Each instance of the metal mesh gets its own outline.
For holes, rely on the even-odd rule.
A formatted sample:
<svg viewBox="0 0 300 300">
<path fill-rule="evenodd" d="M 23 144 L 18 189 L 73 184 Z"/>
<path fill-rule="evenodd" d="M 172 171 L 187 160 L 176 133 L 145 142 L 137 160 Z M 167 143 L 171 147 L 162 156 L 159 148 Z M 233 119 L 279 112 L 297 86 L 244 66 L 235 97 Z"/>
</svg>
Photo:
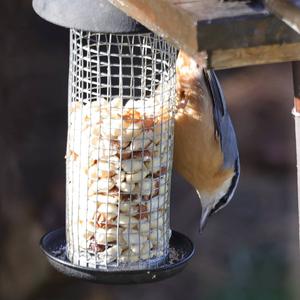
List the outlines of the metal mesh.
<svg viewBox="0 0 300 300">
<path fill-rule="evenodd" d="M 152 33 L 140 34 L 105 34 L 71 30 L 70 55 L 68 134 L 66 161 L 67 171 L 66 181 L 67 201 L 67 257 L 75 264 L 93 268 L 138 269 L 155 266 L 163 261 L 167 254 L 170 236 L 169 215 L 169 203 L 173 148 L 173 122 L 175 103 L 175 70 L 176 50 L 161 38 Z"/>
</svg>

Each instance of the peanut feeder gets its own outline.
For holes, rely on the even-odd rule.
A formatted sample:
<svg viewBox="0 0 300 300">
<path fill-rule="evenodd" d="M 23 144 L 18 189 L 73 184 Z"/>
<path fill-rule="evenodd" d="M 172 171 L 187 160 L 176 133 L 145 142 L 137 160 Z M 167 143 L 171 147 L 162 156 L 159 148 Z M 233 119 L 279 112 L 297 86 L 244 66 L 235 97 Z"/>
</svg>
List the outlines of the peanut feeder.
<svg viewBox="0 0 300 300">
<path fill-rule="evenodd" d="M 38 14 L 49 21 L 70 28 L 70 53 L 67 148 L 66 155 L 66 229 L 48 233 L 41 241 L 43 249 L 52 264 L 62 272 L 76 277 L 103 282 L 142 282 L 161 279 L 171 275 L 180 269 L 193 253 L 193 246 L 187 238 L 176 232 L 172 235 L 169 216 L 173 146 L 174 134 L 173 135 L 175 102 L 175 64 L 177 51 L 162 38 L 151 32 L 118 10 L 106 0 L 81 1 L 35 0 L 32 5 Z"/>
</svg>

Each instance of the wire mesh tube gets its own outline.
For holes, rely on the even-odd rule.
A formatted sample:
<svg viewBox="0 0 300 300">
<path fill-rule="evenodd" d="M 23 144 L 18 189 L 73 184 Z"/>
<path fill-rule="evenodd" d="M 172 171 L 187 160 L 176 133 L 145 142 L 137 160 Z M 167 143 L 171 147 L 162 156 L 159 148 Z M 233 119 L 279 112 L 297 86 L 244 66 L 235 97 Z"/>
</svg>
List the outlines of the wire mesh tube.
<svg viewBox="0 0 300 300">
<path fill-rule="evenodd" d="M 71 30 L 70 55 L 68 134 L 66 161 L 66 177 L 67 207 L 66 211 L 67 255 L 72 262 L 81 266 L 101 268 L 141 269 L 155 266 L 163 261 L 167 254 L 170 236 L 169 213 L 170 184 L 172 167 L 174 114 L 175 106 L 175 70 L 176 50 L 161 38 L 152 33 L 140 34 L 103 34 Z"/>
</svg>

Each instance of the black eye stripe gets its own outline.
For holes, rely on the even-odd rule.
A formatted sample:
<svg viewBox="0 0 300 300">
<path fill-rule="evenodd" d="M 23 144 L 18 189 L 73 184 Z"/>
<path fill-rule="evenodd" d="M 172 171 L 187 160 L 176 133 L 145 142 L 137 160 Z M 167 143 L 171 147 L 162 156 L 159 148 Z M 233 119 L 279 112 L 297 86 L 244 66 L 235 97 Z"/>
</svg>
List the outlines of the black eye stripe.
<svg viewBox="0 0 300 300">
<path fill-rule="evenodd" d="M 226 205 L 231 199 L 235 192 L 239 179 L 240 173 L 239 160 L 237 160 L 235 164 L 235 174 L 232 179 L 232 181 L 228 191 L 213 208 L 210 213 L 210 215 L 214 214 L 216 212 Z"/>
</svg>

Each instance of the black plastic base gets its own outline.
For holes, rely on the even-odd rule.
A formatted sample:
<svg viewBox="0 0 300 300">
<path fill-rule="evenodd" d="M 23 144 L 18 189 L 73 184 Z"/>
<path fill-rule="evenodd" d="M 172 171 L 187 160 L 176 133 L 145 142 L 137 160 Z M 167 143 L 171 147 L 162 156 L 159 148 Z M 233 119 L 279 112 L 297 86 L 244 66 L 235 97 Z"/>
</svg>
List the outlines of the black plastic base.
<svg viewBox="0 0 300 300">
<path fill-rule="evenodd" d="M 44 235 L 41 239 L 40 244 L 43 251 L 46 255 L 48 260 L 53 267 L 64 274 L 76 278 L 104 284 L 123 284 L 146 283 L 158 281 L 168 278 L 183 270 L 194 253 L 194 247 L 191 241 L 185 236 L 179 232 L 173 231 L 170 241 L 170 253 L 166 259 L 165 263 L 155 268 L 140 270 L 109 270 L 95 269 L 78 266 L 73 264 L 67 259 L 65 251 L 66 247 L 65 230 L 64 228 L 60 228 Z"/>
</svg>

